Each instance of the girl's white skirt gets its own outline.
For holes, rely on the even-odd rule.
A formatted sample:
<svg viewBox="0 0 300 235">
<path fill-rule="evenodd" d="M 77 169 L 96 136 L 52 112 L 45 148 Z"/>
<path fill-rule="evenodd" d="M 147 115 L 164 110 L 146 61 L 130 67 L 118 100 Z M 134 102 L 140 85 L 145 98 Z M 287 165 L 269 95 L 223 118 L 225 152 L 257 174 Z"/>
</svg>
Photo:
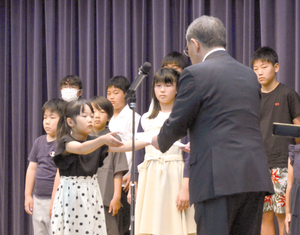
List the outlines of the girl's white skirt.
<svg viewBox="0 0 300 235">
<path fill-rule="evenodd" d="M 51 221 L 52 234 L 58 235 L 65 234 L 87 234 L 102 235 L 107 234 L 106 230 L 104 209 L 96 174 L 92 177 L 88 176 L 87 177 L 83 176 L 78 177 L 74 176 L 67 177 L 61 176 L 59 186 L 54 199 Z"/>
</svg>

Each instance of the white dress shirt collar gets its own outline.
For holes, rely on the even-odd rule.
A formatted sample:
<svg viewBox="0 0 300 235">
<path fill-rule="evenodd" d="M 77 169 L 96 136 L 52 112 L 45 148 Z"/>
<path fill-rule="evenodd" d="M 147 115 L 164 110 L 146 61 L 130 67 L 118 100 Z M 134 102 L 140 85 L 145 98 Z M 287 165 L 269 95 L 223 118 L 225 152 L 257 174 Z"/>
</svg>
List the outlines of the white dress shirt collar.
<svg viewBox="0 0 300 235">
<path fill-rule="evenodd" d="M 207 57 L 214 52 L 219 51 L 225 51 L 225 48 L 216 48 L 212 50 L 207 53 L 204 57 L 202 61 L 203 63 Z"/>
</svg>

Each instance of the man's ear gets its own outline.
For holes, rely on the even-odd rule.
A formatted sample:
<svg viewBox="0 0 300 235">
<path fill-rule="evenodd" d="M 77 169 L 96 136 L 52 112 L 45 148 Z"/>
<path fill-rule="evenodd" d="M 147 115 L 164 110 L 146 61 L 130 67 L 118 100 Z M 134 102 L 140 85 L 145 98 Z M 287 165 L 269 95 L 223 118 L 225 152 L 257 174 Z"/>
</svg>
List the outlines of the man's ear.
<svg viewBox="0 0 300 235">
<path fill-rule="evenodd" d="M 280 69 L 279 63 L 277 63 L 274 65 L 275 72 L 276 74 L 279 70 L 279 67 Z"/>
<path fill-rule="evenodd" d="M 198 41 L 196 39 L 192 38 L 191 39 L 192 44 L 193 43 L 197 53 L 198 53 L 200 49 L 200 45 Z"/>
<path fill-rule="evenodd" d="M 72 126 L 73 128 L 75 124 L 73 120 L 69 117 L 66 119 L 68 125 L 72 128 Z"/>
</svg>

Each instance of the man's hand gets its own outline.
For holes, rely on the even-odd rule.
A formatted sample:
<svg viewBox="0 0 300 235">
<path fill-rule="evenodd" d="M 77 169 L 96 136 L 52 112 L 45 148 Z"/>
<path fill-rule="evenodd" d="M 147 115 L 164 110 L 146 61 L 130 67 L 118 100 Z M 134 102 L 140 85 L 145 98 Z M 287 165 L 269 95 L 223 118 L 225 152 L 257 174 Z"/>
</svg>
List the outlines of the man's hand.
<svg viewBox="0 0 300 235">
<path fill-rule="evenodd" d="M 190 153 L 190 143 L 191 142 L 187 143 L 185 147 L 181 147 L 180 149 L 188 153 Z"/>
<path fill-rule="evenodd" d="M 151 144 L 158 150 L 160 150 L 158 143 L 157 136 L 154 136 L 152 139 L 152 140 Z"/>
</svg>

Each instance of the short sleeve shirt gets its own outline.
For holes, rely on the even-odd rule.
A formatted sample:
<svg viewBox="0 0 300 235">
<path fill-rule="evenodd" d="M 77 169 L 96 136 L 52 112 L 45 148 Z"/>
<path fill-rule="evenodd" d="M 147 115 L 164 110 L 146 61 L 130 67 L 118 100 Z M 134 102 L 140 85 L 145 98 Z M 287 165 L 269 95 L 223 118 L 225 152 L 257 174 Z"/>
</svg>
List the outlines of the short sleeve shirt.
<svg viewBox="0 0 300 235">
<path fill-rule="evenodd" d="M 57 170 L 57 168 L 53 160 L 54 152 L 57 145 L 56 141 L 48 142 L 45 134 L 36 139 L 34 143 L 28 158 L 28 161 L 37 163 L 37 167 L 35 175 L 35 183 L 33 193 L 36 196 L 42 198 L 51 198 L 53 186 L 54 181 Z"/>
<path fill-rule="evenodd" d="M 262 93 L 261 107 L 260 116 L 260 123 L 264 144 L 268 159 L 269 167 L 287 167 L 288 159 L 288 144 L 294 144 L 295 142 L 293 138 L 282 137 L 278 136 L 273 136 L 273 122 L 293 124 L 293 119 L 300 115 L 300 104 L 299 95 L 295 91 L 280 83 L 274 90 L 268 93 Z"/>
<path fill-rule="evenodd" d="M 108 146 L 104 145 L 100 147 L 91 153 L 84 155 L 80 155 L 71 153 L 67 153 L 67 155 L 62 155 L 65 151 L 65 144 L 72 141 L 77 141 L 82 143 L 86 141 L 83 141 L 79 141 L 75 139 L 69 135 L 65 135 L 59 140 L 57 148 L 54 159 L 54 161 L 58 168 L 61 176 L 92 176 L 97 173 L 98 167 L 102 167 L 104 158 L 107 156 Z M 97 138 L 98 137 L 88 136 L 86 142 L 87 141 Z"/>
<path fill-rule="evenodd" d="M 123 152 L 114 153 L 116 152 L 110 152 L 106 158 L 104 160 L 103 165 L 102 167 L 98 169 L 97 176 L 103 202 L 105 206 L 109 206 L 114 194 L 114 177 L 116 173 L 122 173 L 123 175 L 128 172 L 128 165 L 125 153 Z M 97 134 L 97 136 L 101 136 L 106 134 L 110 132 L 111 131 L 107 128 L 101 132 Z M 115 137 L 120 140 L 122 139 L 116 135 Z"/>
</svg>

